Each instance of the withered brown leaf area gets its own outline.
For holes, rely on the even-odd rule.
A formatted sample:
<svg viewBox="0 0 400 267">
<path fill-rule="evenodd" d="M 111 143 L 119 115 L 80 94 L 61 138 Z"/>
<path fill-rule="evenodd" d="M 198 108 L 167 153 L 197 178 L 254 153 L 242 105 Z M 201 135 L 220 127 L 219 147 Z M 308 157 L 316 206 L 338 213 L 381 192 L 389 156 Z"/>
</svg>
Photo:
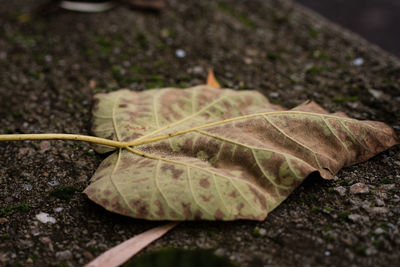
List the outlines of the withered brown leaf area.
<svg viewBox="0 0 400 267">
<path fill-rule="evenodd" d="M 170 88 L 136 92 L 125 90 L 96 95 L 93 110 L 93 131 L 96 136 L 129 143 L 129 147 L 117 149 L 102 162 L 85 191 L 89 198 L 111 211 L 132 217 L 153 220 L 224 220 L 247 219 L 262 220 L 287 197 L 310 173 L 317 172 L 325 179 L 330 179 L 342 168 L 368 159 L 400 142 L 392 128 L 382 122 L 354 120 L 341 113 L 330 114 L 315 102 L 307 102 L 290 110 L 272 104 L 261 94 L 256 91 L 237 91 L 206 86 L 198 86 L 184 90 Z M 111 152 L 116 148 L 96 147 L 99 153 Z"/>
</svg>

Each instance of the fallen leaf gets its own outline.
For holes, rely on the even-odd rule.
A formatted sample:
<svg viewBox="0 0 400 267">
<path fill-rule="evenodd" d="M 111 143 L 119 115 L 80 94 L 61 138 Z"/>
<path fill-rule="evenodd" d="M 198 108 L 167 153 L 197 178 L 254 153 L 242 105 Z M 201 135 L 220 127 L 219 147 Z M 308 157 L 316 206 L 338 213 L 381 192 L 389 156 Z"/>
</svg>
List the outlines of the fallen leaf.
<svg viewBox="0 0 400 267">
<path fill-rule="evenodd" d="M 151 243 L 165 234 L 170 230 L 178 224 L 176 223 L 170 223 L 165 225 L 153 228 L 136 236 L 135 236 L 124 242 L 108 250 L 86 265 L 84 267 L 110 267 L 119 266 L 136 254 Z"/>
<path fill-rule="evenodd" d="M 122 90 L 106 94 L 99 94 L 94 97 L 93 120 L 93 133 L 97 136 L 121 142 L 129 142 L 129 147 L 115 149 L 111 147 L 97 146 L 96 150 L 101 153 L 117 150 L 103 161 L 91 179 L 91 183 L 85 191 L 89 198 L 111 211 L 124 215 L 152 220 L 224 220 L 247 219 L 263 220 L 272 209 L 276 208 L 311 172 L 318 172 L 324 179 L 330 179 L 343 167 L 363 161 L 400 142 L 392 129 L 384 123 L 351 119 L 342 113 L 330 114 L 314 102 L 307 102 L 289 111 L 271 103 L 261 94 L 256 91 L 237 91 L 206 86 L 198 86 L 184 90 L 171 88 L 137 92 Z"/>
</svg>

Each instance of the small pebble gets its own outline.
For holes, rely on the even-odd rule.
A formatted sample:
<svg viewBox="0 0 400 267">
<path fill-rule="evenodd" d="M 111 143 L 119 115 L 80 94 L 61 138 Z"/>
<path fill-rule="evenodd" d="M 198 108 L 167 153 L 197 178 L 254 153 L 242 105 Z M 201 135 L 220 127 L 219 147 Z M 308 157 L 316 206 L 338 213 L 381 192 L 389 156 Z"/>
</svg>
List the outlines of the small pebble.
<svg viewBox="0 0 400 267">
<path fill-rule="evenodd" d="M 378 251 L 373 247 L 368 247 L 370 248 L 367 248 L 365 252 L 367 256 L 369 256 L 377 254 Z"/>
<path fill-rule="evenodd" d="M 369 92 L 374 98 L 379 99 L 383 96 L 383 92 L 378 90 L 370 89 L 368 90 Z"/>
<path fill-rule="evenodd" d="M 391 223 L 387 223 L 386 225 L 391 228 L 394 229 L 396 228 L 394 224 Z"/>
<path fill-rule="evenodd" d="M 219 256 L 224 256 L 225 254 L 225 250 L 223 248 L 219 248 L 214 251 L 214 255 Z"/>
<path fill-rule="evenodd" d="M 277 92 L 272 92 L 268 94 L 270 95 L 268 96 L 273 97 L 279 97 L 279 93 Z"/>
<path fill-rule="evenodd" d="M 244 63 L 248 65 L 252 64 L 253 62 L 254 61 L 250 58 L 246 57 L 244 59 Z"/>
<path fill-rule="evenodd" d="M 341 186 L 338 186 L 334 188 L 334 192 L 335 190 L 338 194 L 339 193 L 340 196 L 345 196 L 347 189 L 345 187 Z"/>
<path fill-rule="evenodd" d="M 364 216 L 357 214 L 350 214 L 348 217 L 348 219 L 354 222 L 358 223 L 362 224 L 360 223 L 368 222 L 369 220 L 370 219 L 366 216 Z"/>
<path fill-rule="evenodd" d="M 381 228 L 379 227 L 375 229 L 374 233 L 377 234 L 383 234 L 385 231 Z"/>
<path fill-rule="evenodd" d="M 30 184 L 24 184 L 23 189 L 24 187 L 24 190 L 28 191 L 32 190 L 33 186 Z"/>
<path fill-rule="evenodd" d="M 379 189 L 387 190 L 389 191 L 394 189 L 395 188 L 395 184 L 386 184 L 379 186 Z"/>
<path fill-rule="evenodd" d="M 186 56 L 186 52 L 182 49 L 177 49 L 175 52 L 176 57 L 180 58 L 184 58 Z"/>
<path fill-rule="evenodd" d="M 375 202 L 377 206 L 384 206 L 385 204 L 385 202 L 381 199 L 376 199 Z"/>
<path fill-rule="evenodd" d="M 267 233 L 266 229 L 262 228 L 260 228 L 258 232 L 260 236 L 265 236 Z"/>
<path fill-rule="evenodd" d="M 83 253 L 84 257 L 90 260 L 92 260 L 94 257 L 92 253 L 88 251 L 84 251 Z"/>
<path fill-rule="evenodd" d="M 56 219 L 48 215 L 50 214 L 42 212 L 36 215 L 36 219 L 43 223 L 48 223 L 48 222 L 53 224 L 56 223 Z"/>
<path fill-rule="evenodd" d="M 353 61 L 353 65 L 358 66 L 360 66 L 364 64 L 364 59 L 362 58 L 357 58 Z"/>
<path fill-rule="evenodd" d="M 49 184 L 49 185 L 53 187 L 60 185 L 60 183 L 58 181 L 54 180 L 47 183 Z"/>
<path fill-rule="evenodd" d="M 0 59 L 2 60 L 7 58 L 7 53 L 2 51 L 1 53 L 0 51 Z"/>
<path fill-rule="evenodd" d="M 56 212 L 60 212 L 64 209 L 62 207 L 58 207 L 53 210 Z"/>
<path fill-rule="evenodd" d="M 372 208 L 371 208 L 370 212 L 374 214 L 385 214 L 389 212 L 389 210 L 387 208 L 383 207 L 374 207 Z"/>
<path fill-rule="evenodd" d="M 38 236 L 42 233 L 37 229 L 33 229 L 31 232 L 32 235 L 34 236 Z"/>
<path fill-rule="evenodd" d="M 192 68 L 191 71 L 193 74 L 199 74 L 197 75 L 202 74 L 204 73 L 204 68 L 201 66 L 196 66 Z"/>
<path fill-rule="evenodd" d="M 46 62 L 51 62 L 53 58 L 51 55 L 45 55 L 45 57 L 44 57 Z"/>
<path fill-rule="evenodd" d="M 51 243 L 51 239 L 48 237 L 41 237 L 40 240 L 43 244 L 47 244 Z"/>
<path fill-rule="evenodd" d="M 362 183 L 357 183 L 350 186 L 350 192 L 353 194 L 364 194 L 369 193 L 369 189 L 368 186 Z"/>
<path fill-rule="evenodd" d="M 66 251 L 62 251 L 56 252 L 56 258 L 60 260 L 67 260 L 72 258 L 72 252 L 69 250 L 64 250 Z"/>
<path fill-rule="evenodd" d="M 40 149 L 40 152 L 43 153 L 47 151 L 51 148 L 51 145 L 49 141 L 42 141 L 42 143 L 41 141 L 39 145 Z"/>
<path fill-rule="evenodd" d="M 328 250 L 324 252 L 325 257 L 326 256 L 330 256 L 331 254 L 332 253 Z"/>
</svg>

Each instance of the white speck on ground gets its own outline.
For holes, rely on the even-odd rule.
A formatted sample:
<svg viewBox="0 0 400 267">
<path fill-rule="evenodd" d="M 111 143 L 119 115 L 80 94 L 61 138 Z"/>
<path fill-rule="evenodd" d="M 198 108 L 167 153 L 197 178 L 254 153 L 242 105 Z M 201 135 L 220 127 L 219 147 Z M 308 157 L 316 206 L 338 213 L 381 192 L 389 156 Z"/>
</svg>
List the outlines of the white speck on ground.
<svg viewBox="0 0 400 267">
<path fill-rule="evenodd" d="M 53 187 L 60 185 L 60 183 L 58 181 L 54 180 L 47 183 L 49 184 L 49 185 Z"/>
<path fill-rule="evenodd" d="M 353 61 L 353 65 L 358 66 L 360 66 L 364 64 L 364 59 L 362 58 L 357 58 Z"/>
<path fill-rule="evenodd" d="M 43 223 L 48 223 L 48 222 L 53 224 L 56 223 L 56 219 L 48 215 L 50 214 L 42 212 L 36 215 L 36 219 Z"/>
<path fill-rule="evenodd" d="M 180 58 L 184 58 L 186 56 L 186 52 L 182 49 L 177 49 L 175 52 L 176 57 Z"/>
</svg>

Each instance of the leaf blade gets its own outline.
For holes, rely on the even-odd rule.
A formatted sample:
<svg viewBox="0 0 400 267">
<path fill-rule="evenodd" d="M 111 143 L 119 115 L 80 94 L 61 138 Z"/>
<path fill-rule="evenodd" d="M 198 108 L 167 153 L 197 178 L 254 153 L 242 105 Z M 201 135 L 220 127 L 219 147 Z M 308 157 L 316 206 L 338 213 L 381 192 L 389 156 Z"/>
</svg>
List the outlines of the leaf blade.
<svg viewBox="0 0 400 267">
<path fill-rule="evenodd" d="M 142 101 L 145 94 L 151 100 L 149 112 L 159 111 L 159 124 L 155 123 L 154 115 L 146 115 L 148 125 L 152 125 L 148 131 L 143 131 L 138 137 L 128 141 L 129 146 L 121 152 L 121 167 L 115 174 L 123 189 L 121 193 L 127 195 L 126 201 L 114 191 L 104 200 L 105 191 L 110 185 L 111 173 L 104 175 L 103 170 L 96 172 L 92 179 L 96 184 L 89 186 L 86 192 L 91 199 L 101 204 L 107 209 L 129 216 L 154 220 L 192 220 L 196 219 L 215 220 L 255 219 L 262 220 L 276 207 L 311 173 L 317 171 L 326 179 L 330 179 L 340 168 L 365 160 L 399 142 L 398 138 L 390 127 L 382 123 L 354 120 L 340 113 L 330 114 L 314 102 L 307 102 L 292 110 L 287 110 L 270 104 L 266 98 L 254 91 L 238 92 L 202 86 L 186 90 L 166 89 L 139 93 L 124 91 L 128 96 L 121 96 L 121 103 L 128 98 L 133 104 Z M 175 106 L 175 111 L 179 111 L 179 102 L 183 113 L 171 120 L 168 113 L 171 109 L 164 106 Z M 126 128 L 120 126 L 121 136 L 129 136 Z M 130 123 L 132 128 L 138 125 L 129 121 L 118 123 L 122 125 Z M 96 182 L 100 179 L 106 180 L 103 184 Z M 110 101 L 106 99 L 105 106 L 110 106 Z M 237 108 L 230 112 L 231 107 Z"/>
</svg>

